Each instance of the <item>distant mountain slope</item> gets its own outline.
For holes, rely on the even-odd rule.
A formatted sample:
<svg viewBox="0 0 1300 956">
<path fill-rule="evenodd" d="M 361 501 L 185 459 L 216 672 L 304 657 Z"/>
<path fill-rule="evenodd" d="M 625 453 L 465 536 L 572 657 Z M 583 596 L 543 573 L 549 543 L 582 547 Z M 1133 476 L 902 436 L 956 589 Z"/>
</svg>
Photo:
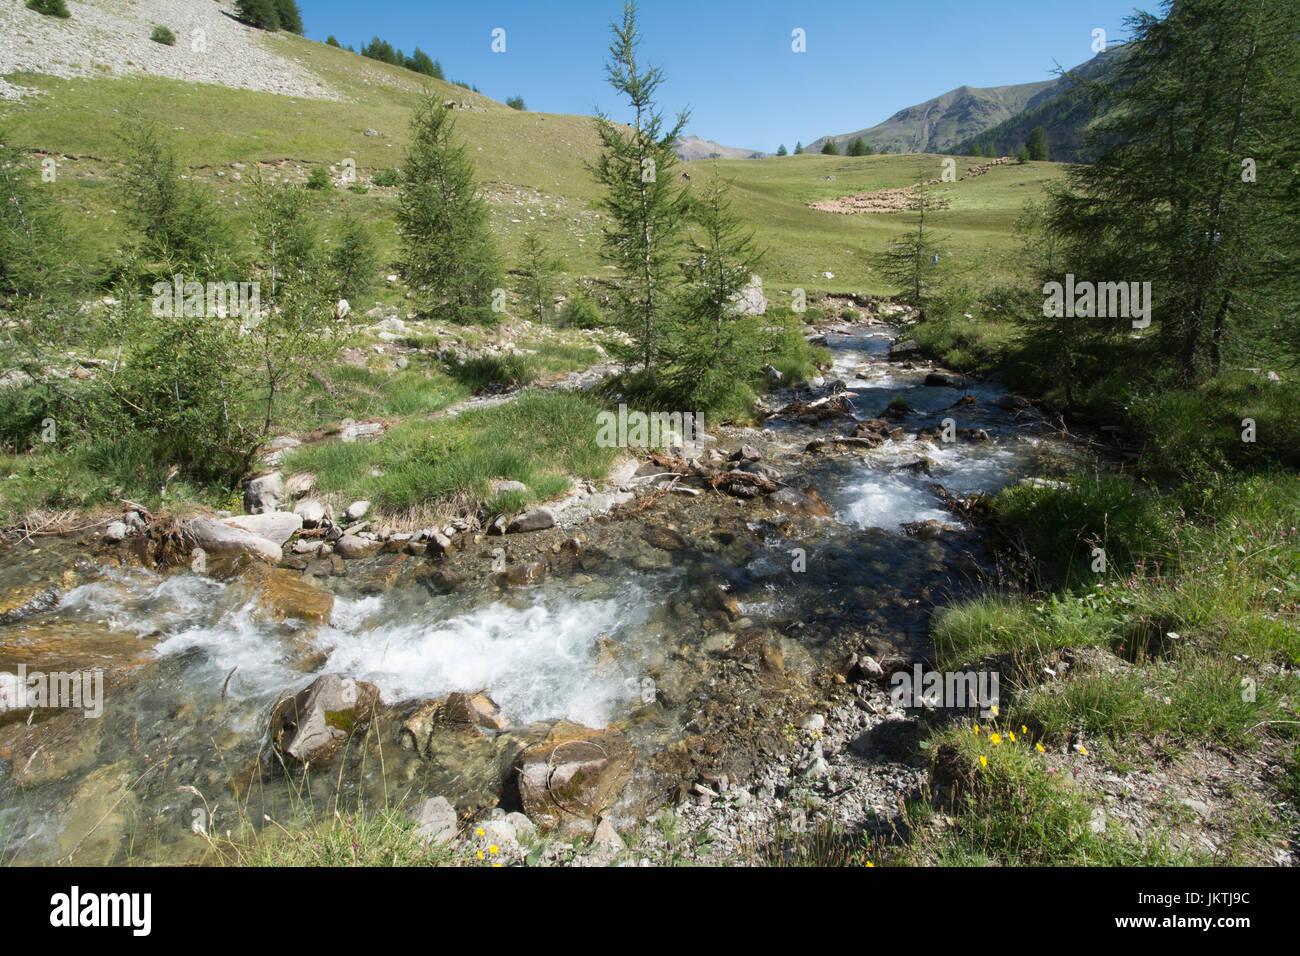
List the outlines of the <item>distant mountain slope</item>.
<svg viewBox="0 0 1300 956">
<path fill-rule="evenodd" d="M 835 140 L 842 152 L 859 136 L 877 152 L 885 148 L 892 152 L 942 152 L 960 142 L 1009 119 L 1036 104 L 1056 83 L 1052 80 L 1038 82 L 988 88 L 960 87 L 920 104 L 903 109 L 876 126 L 854 132 L 820 138 L 804 148 L 809 152 L 820 152 L 828 138 Z"/>
<path fill-rule="evenodd" d="M 679 139 L 674 149 L 679 158 L 688 161 L 709 158 L 715 156 L 724 159 L 752 159 L 765 158 L 772 155 L 758 151 L 726 146 L 691 135 Z"/>
<path fill-rule="evenodd" d="M 1015 154 L 1025 143 L 1031 131 L 1040 126 L 1044 128 L 1052 160 L 1063 162 L 1084 162 L 1088 159 L 1083 149 L 1083 141 L 1087 128 L 1093 117 L 1091 105 L 1077 85 L 1075 78 L 1099 79 L 1112 69 L 1123 48 L 1119 45 L 1097 56 L 1054 81 L 1047 95 L 1022 112 L 978 134 L 974 134 L 954 146 L 954 153 L 970 154 L 978 137 L 986 153 L 991 151 L 1001 155 Z"/>
</svg>

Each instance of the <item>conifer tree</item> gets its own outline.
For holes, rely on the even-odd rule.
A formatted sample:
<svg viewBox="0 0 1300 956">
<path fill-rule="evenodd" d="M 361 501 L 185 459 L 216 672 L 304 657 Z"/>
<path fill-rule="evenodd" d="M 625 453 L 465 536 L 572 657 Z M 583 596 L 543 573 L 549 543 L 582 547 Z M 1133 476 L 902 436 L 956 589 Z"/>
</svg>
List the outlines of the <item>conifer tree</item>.
<svg viewBox="0 0 1300 956">
<path fill-rule="evenodd" d="M 441 312 L 460 323 L 480 323 L 493 321 L 494 290 L 501 285 L 500 270 L 485 200 L 481 197 L 473 166 L 465 146 L 455 140 L 451 110 L 437 97 L 429 92 L 417 107 L 411 122 L 411 142 L 400 171 L 399 198 L 397 217 L 401 233 L 400 269 L 407 283 L 422 297 L 426 310 Z"/>
<path fill-rule="evenodd" d="M 672 327 L 665 350 L 666 392 L 682 407 L 706 410 L 737 403 L 733 400 L 760 374 L 763 358 L 758 317 L 738 314 L 735 299 L 749 283 L 762 258 L 751 232 L 746 230 L 732 208 L 728 187 L 714 168 L 712 179 L 689 205 L 690 256 L 684 267 L 684 282 L 675 301 Z"/>
<path fill-rule="evenodd" d="M 601 257 L 616 268 L 620 279 L 613 306 L 614 322 L 630 336 L 634 345 L 623 358 L 638 361 L 648 370 L 655 365 L 661 346 L 661 334 L 670 300 L 686 198 L 673 173 L 678 161 L 673 149 L 686 124 L 688 113 L 683 110 L 668 129 L 654 97 L 664 78 L 661 68 L 641 65 L 636 54 L 641 42 L 634 3 L 625 1 L 622 22 L 610 24 L 614 35 L 605 72 L 612 87 L 625 97 L 632 111 L 630 128 L 615 124 L 604 112 L 597 112 L 596 126 L 602 149 L 598 160 L 588 167 L 605 193 L 599 204 L 611 221 L 603 228 Z"/>
</svg>

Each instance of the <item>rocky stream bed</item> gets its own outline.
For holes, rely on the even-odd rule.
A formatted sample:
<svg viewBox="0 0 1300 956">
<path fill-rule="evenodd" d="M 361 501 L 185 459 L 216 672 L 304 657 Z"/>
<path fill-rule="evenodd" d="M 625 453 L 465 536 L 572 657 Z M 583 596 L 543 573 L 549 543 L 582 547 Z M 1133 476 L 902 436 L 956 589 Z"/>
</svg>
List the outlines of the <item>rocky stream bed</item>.
<svg viewBox="0 0 1300 956">
<path fill-rule="evenodd" d="M 137 510 L 105 536 L 8 542 L 0 556 L 0 672 L 103 672 L 102 717 L 67 708 L 13 706 L 13 679 L 0 687 L 0 861 L 23 863 L 199 863 L 211 855 L 209 836 L 292 822 L 338 807 L 397 807 L 416 816 L 427 839 L 473 847 L 488 839 L 503 862 L 662 862 L 671 852 L 654 817 L 669 807 L 689 829 L 710 834 L 698 858 L 721 862 L 756 860 L 780 827 L 829 821 L 847 833 L 889 833 L 902 800 L 923 783 L 912 721 L 888 696 L 886 676 L 925 657 L 932 608 L 979 587 L 987 566 L 981 533 L 967 521 L 970 496 L 1076 469 L 1085 452 L 1060 438 L 1030 401 L 923 364 L 891 328 L 877 323 L 824 330 L 835 364 L 824 380 L 766 395 L 767 418 L 758 428 L 716 428 L 695 447 L 659 450 L 628 462 L 604 485 L 583 487 L 544 510 L 402 535 L 368 525 L 363 514 L 329 516 L 290 486 L 276 514 L 176 526 L 160 539 Z"/>
</svg>

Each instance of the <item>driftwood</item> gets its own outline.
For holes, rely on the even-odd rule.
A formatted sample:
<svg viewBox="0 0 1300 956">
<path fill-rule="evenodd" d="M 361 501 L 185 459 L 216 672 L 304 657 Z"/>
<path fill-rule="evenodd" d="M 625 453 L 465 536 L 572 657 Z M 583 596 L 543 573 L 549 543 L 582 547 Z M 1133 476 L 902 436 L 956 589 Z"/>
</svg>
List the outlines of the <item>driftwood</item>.
<svg viewBox="0 0 1300 956">
<path fill-rule="evenodd" d="M 773 481 L 760 475 L 741 471 L 727 471 L 716 473 L 706 480 L 710 487 L 716 490 L 735 485 L 746 485 L 754 487 L 764 494 L 769 494 L 777 491 L 778 485 Z"/>
</svg>

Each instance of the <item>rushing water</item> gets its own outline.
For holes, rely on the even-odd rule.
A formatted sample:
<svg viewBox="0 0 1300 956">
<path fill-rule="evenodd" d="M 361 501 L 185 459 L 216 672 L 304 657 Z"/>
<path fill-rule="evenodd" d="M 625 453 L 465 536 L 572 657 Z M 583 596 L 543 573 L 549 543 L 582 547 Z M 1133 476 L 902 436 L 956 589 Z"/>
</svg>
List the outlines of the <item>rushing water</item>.
<svg viewBox="0 0 1300 956">
<path fill-rule="evenodd" d="M 695 499 L 671 496 L 647 517 L 589 527 L 602 559 L 596 566 L 559 566 L 538 585 L 504 591 L 484 572 L 445 594 L 408 575 L 377 594 L 357 586 L 351 573 L 319 582 L 337 593 L 328 625 L 268 620 L 246 582 L 99 564 L 69 546 L 16 546 L 0 559 L 0 582 L 14 588 L 54 585 L 58 603 L 32 607 L 0 629 L 0 668 L 110 666 L 103 718 L 43 714 L 26 728 L 15 711 L 0 722 L 0 862 L 195 860 L 205 847 L 189 830 L 200 807 L 218 831 L 239 819 L 286 818 L 310 802 L 324 806 L 339 783 L 319 777 L 302 790 L 255 772 L 270 708 L 282 693 L 302 688 L 321 672 L 345 674 L 376 683 L 386 702 L 442 696 L 453 690 L 486 690 L 516 727 L 563 717 L 596 728 L 618 722 L 645 754 L 679 737 L 716 676 L 713 652 L 748 627 L 779 635 L 787 667 L 813 671 L 865 632 L 903 654 L 922 650 L 929 606 L 975 585 L 981 567 L 978 535 L 945 508 L 933 485 L 957 494 L 995 491 L 1024 476 L 1059 469 L 1071 454 L 1034 415 L 996 408 L 1000 386 L 924 387 L 926 371 L 887 363 L 888 331 L 829 336 L 837 378 L 844 381 L 856 420 L 872 419 L 900 395 L 911 409 L 901 421 L 908 435 L 945 417 L 989 432 L 990 443 L 891 440 L 873 449 L 809 455 L 802 450 L 811 438 L 850 432 L 852 420 L 809 426 L 774 420 L 765 432 L 722 437 L 723 448 L 755 443 L 784 475 L 805 474 L 834 512 L 833 519 L 781 518 L 763 505 L 706 493 Z M 384 751 L 382 770 L 368 765 L 349 786 L 350 798 L 380 800 L 416 793 L 444 793 L 463 805 L 491 805 L 508 770 L 508 751 L 485 744 L 429 760 Z M 731 627 L 708 612 L 708 595 L 719 588 L 736 598 L 741 618 Z M 651 547 L 641 533 L 650 524 L 680 531 L 680 547 Z M 907 536 L 903 526 L 933 519 L 949 528 L 939 536 Z M 647 679 L 658 692 L 658 704 L 646 708 Z M 807 567 L 792 571 L 794 552 L 802 552 Z M 969 394 L 974 405 L 953 406 Z"/>
</svg>

